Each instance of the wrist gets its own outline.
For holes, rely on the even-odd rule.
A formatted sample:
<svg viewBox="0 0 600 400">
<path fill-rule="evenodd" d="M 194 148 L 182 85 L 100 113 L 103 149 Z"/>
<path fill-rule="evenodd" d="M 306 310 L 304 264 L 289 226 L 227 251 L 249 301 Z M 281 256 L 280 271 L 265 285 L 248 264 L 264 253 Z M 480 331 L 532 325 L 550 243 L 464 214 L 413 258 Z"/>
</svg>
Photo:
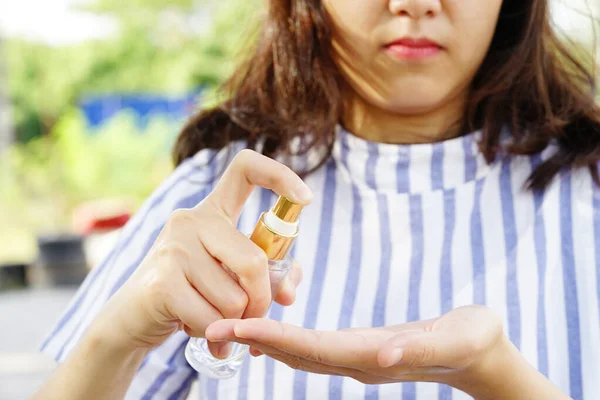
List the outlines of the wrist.
<svg viewBox="0 0 600 400">
<path fill-rule="evenodd" d="M 122 287 L 107 303 L 95 319 L 89 329 L 89 334 L 90 340 L 100 342 L 105 346 L 126 352 L 131 352 L 138 349 L 143 349 L 148 350 L 154 346 L 146 340 L 142 340 L 144 333 L 150 330 L 145 323 L 146 318 L 143 318 L 144 313 L 138 310 L 144 309 L 137 304 L 140 303 L 126 294 Z"/>
<path fill-rule="evenodd" d="M 103 326 L 92 325 L 82 341 L 84 346 L 89 349 L 99 352 L 101 351 L 109 357 L 118 357 L 123 359 L 130 358 L 143 358 L 151 349 L 148 347 L 140 346 L 139 344 L 128 338 L 128 336 L 109 328 L 105 330 Z"/>
<path fill-rule="evenodd" d="M 467 369 L 465 374 L 468 379 L 467 386 L 463 390 L 476 399 L 483 399 L 494 398 L 496 399 L 509 398 L 506 392 L 507 387 L 514 384 L 513 379 L 510 374 L 516 372 L 518 377 L 520 366 L 524 361 L 514 346 L 504 334 L 499 341 L 487 352 Z"/>
<path fill-rule="evenodd" d="M 132 380 L 149 350 L 138 346 L 132 346 L 130 342 L 121 340 L 116 336 L 110 333 L 108 326 L 104 327 L 100 324 L 93 324 L 87 331 L 73 351 L 49 381 L 39 393 L 36 399 L 99 399 L 97 400 L 124 398 Z"/>
<path fill-rule="evenodd" d="M 503 333 L 496 341 L 484 351 L 480 352 L 478 357 L 461 369 L 446 375 L 441 382 L 464 392 L 476 399 L 498 398 L 498 384 L 502 381 L 502 377 L 505 373 L 506 365 L 511 363 L 506 359 L 510 356 L 511 344 Z"/>
<path fill-rule="evenodd" d="M 119 311 L 124 307 L 115 306 L 114 297 L 104 308 L 99 314 L 89 328 L 84 339 L 91 344 L 98 346 L 110 352 L 115 352 L 124 354 L 128 354 L 141 351 L 149 351 L 150 347 L 136 340 L 135 336 L 130 333 L 132 329 L 130 325 L 137 320 L 133 318 L 126 320 Z"/>
<path fill-rule="evenodd" d="M 485 400 L 489 399 L 502 400 L 535 399 L 540 398 L 549 399 L 569 399 L 529 363 L 504 334 L 501 339 L 478 360 L 468 367 L 457 381 L 451 385 L 465 392 L 477 400 Z"/>
</svg>

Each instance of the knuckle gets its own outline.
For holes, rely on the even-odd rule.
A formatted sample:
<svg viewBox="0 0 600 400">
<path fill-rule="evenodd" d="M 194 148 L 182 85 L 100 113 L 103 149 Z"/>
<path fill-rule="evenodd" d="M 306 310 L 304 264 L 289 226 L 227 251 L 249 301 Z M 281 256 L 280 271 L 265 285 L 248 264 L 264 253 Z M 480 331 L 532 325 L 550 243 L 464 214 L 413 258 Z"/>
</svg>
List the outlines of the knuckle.
<svg viewBox="0 0 600 400">
<path fill-rule="evenodd" d="M 159 299 L 165 303 L 165 304 L 170 303 L 174 295 L 173 283 L 169 277 L 169 274 L 165 273 L 163 269 L 155 269 L 153 274 L 146 280 L 145 284 L 146 290 L 151 299 Z"/>
<path fill-rule="evenodd" d="M 242 315 L 246 308 L 248 304 L 248 297 L 245 292 L 240 290 L 232 294 L 229 300 L 223 308 L 222 311 L 224 318 L 238 318 Z"/>
<path fill-rule="evenodd" d="M 247 278 L 251 278 L 252 279 L 262 275 L 268 268 L 268 259 L 266 253 L 260 249 L 256 246 L 255 250 L 247 257 L 247 260 L 237 273 Z"/>
<path fill-rule="evenodd" d="M 179 209 L 172 212 L 167 222 L 167 226 L 175 226 L 179 227 L 182 225 L 186 225 L 194 222 L 194 214 L 190 210 L 184 209 Z"/>
<path fill-rule="evenodd" d="M 263 250 L 257 248 L 257 250 L 251 256 L 249 259 L 249 266 L 248 266 L 251 270 L 259 272 L 263 269 L 268 269 L 268 258 L 266 254 Z"/>
<path fill-rule="evenodd" d="M 236 155 L 232 161 L 232 165 L 237 167 L 241 166 L 246 165 L 249 163 L 258 156 L 258 153 L 250 149 L 243 149 Z"/>
<path fill-rule="evenodd" d="M 180 243 L 174 241 L 170 241 L 162 245 L 157 251 L 158 256 L 161 260 L 160 264 L 161 268 L 171 267 L 174 265 L 178 265 L 182 266 L 186 263 L 189 256 L 188 250 Z"/>
</svg>

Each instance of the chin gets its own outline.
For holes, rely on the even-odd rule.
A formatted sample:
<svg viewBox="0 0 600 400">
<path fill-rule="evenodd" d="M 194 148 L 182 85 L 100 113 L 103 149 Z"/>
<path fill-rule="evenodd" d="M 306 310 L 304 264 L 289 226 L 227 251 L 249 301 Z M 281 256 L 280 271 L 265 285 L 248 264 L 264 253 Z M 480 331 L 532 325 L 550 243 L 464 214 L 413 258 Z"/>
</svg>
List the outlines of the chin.
<svg viewBox="0 0 600 400">
<path fill-rule="evenodd" d="M 409 81 L 397 82 L 401 84 L 392 85 L 384 91 L 376 92 L 370 92 L 376 96 L 370 96 L 370 103 L 378 108 L 391 112 L 401 114 L 418 114 L 430 112 L 440 107 L 449 100 L 450 94 L 448 90 L 439 82 L 433 82 L 429 79 L 413 79 Z"/>
<path fill-rule="evenodd" d="M 443 99 L 423 96 L 410 96 L 407 97 L 391 99 L 387 99 L 378 104 L 379 107 L 391 113 L 403 115 L 426 114 L 431 112 L 440 107 L 443 102 Z"/>
</svg>

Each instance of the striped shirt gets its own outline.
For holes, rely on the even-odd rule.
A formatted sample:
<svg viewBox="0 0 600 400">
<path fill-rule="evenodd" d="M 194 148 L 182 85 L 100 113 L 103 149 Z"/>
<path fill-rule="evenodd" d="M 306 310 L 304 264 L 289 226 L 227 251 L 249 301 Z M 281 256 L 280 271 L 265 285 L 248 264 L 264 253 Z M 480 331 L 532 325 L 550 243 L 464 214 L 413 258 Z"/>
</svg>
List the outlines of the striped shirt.
<svg viewBox="0 0 600 400">
<path fill-rule="evenodd" d="M 339 129 L 332 155 L 326 164 L 305 180 L 315 193 L 314 203 L 301 214 L 301 233 L 292 252 L 303 268 L 305 279 L 298 289 L 296 304 L 290 307 L 273 306 L 268 317 L 311 329 L 332 330 L 354 327 L 384 326 L 437 317 L 456 307 L 471 304 L 489 305 L 502 317 L 507 335 L 528 361 L 574 399 L 594 399 L 600 391 L 600 193 L 585 169 L 558 176 L 543 194 L 522 189 L 532 169 L 552 153 L 552 146 L 537 156 L 502 155 L 488 165 L 477 149 L 478 132 L 435 144 L 395 145 L 368 142 Z M 185 361 L 184 350 L 188 337 L 180 331 L 148 355 L 134 379 L 126 398 L 135 399 L 185 399 L 194 380 L 199 380 L 200 399 L 407 399 L 463 399 L 469 396 L 446 386 L 432 383 L 365 385 L 348 378 L 311 374 L 294 370 L 265 357 L 248 359 L 237 377 L 217 382 L 198 375 Z M 94 269 L 43 344 L 43 351 L 61 362 L 69 354 L 104 303 L 121 286 L 141 262 L 172 211 L 195 206 L 212 190 L 210 178 L 231 155 L 223 150 L 214 158 L 208 149 L 183 163 L 154 193 L 125 228 L 115 248 L 100 266 Z M 259 188 L 250 197 L 239 223 L 239 230 L 250 232 L 261 213 L 272 205 L 277 196 Z M 299 170 L 318 159 L 317 152 L 287 161 Z"/>
</svg>

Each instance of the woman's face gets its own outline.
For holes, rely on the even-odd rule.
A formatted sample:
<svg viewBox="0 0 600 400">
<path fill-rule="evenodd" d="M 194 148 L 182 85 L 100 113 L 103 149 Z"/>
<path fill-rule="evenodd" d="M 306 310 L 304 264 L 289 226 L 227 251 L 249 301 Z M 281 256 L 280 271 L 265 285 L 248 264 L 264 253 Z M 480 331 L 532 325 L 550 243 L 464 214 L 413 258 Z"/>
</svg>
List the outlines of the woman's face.
<svg viewBox="0 0 600 400">
<path fill-rule="evenodd" d="M 323 0 L 334 26 L 333 43 L 335 60 L 347 82 L 365 103 L 389 112 L 403 114 L 426 113 L 452 102 L 464 100 L 471 82 L 486 54 L 493 36 L 503 0 Z"/>
</svg>

